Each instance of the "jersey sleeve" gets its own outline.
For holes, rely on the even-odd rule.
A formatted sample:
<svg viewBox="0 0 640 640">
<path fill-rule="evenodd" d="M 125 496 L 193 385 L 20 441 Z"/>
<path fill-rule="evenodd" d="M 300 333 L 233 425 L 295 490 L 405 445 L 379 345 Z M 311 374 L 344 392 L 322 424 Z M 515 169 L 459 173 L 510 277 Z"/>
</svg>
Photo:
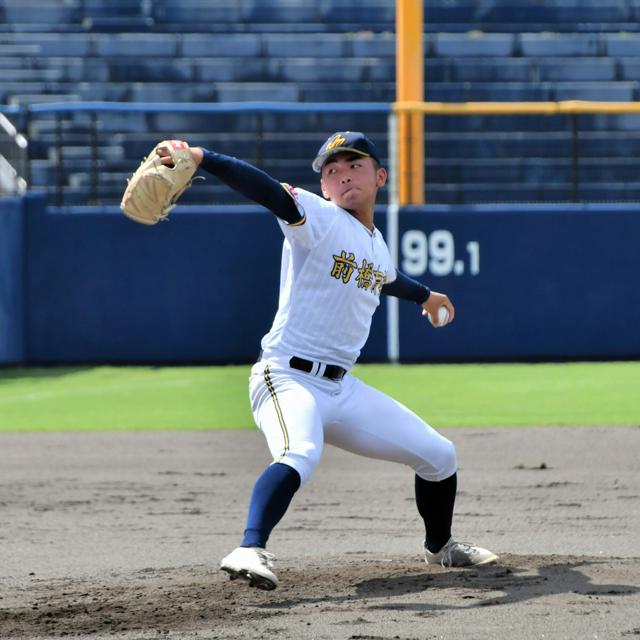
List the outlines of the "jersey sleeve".
<svg viewBox="0 0 640 640">
<path fill-rule="evenodd" d="M 291 223 L 278 219 L 279 224 L 286 238 L 292 243 L 298 243 L 308 249 L 312 249 L 321 242 L 337 219 L 338 212 L 336 205 L 315 194 L 302 189 L 295 188 L 283 182 L 282 186 L 293 200 L 302 217 L 299 221 Z"/>
</svg>

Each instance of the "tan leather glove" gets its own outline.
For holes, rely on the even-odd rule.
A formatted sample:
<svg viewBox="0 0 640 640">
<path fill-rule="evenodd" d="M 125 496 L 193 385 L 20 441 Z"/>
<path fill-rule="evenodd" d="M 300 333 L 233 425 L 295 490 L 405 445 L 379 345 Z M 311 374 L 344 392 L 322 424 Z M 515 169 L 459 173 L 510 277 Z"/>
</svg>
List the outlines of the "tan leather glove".
<svg viewBox="0 0 640 640">
<path fill-rule="evenodd" d="M 167 218 L 169 213 L 176 205 L 178 199 L 185 190 L 190 187 L 197 167 L 188 145 L 184 142 L 176 140 L 166 140 L 159 143 L 144 160 L 129 180 L 120 207 L 126 216 L 137 222 L 148 225 L 153 225 Z M 163 165 L 156 152 L 157 148 L 165 148 L 172 157 L 173 166 Z"/>
</svg>

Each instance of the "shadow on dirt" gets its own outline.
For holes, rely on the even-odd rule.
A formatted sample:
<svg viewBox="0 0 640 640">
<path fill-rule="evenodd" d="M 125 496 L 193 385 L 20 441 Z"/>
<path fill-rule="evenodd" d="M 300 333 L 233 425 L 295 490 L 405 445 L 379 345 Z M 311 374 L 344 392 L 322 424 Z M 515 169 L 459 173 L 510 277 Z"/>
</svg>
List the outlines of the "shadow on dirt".
<svg viewBox="0 0 640 640">
<path fill-rule="evenodd" d="M 570 593 L 592 596 L 613 596 L 640 593 L 640 588 L 634 585 L 614 584 L 595 584 L 579 568 L 585 566 L 599 564 L 600 560 L 552 563 L 535 567 L 517 566 L 513 564 L 472 569 L 448 571 L 443 568 L 443 573 L 426 573 L 415 576 L 365 580 L 355 587 L 358 597 L 369 598 L 410 595 L 433 590 L 453 590 L 468 592 L 460 594 L 460 603 L 452 605 L 434 603 L 398 604 L 391 602 L 377 606 L 384 609 L 406 608 L 455 609 L 508 604 L 530 601 L 545 596 Z"/>
<path fill-rule="evenodd" d="M 422 573 L 369 578 L 351 583 L 355 593 L 314 598 L 294 598 L 262 605 L 266 607 L 287 607 L 318 602 L 342 603 L 348 601 L 384 599 L 385 603 L 368 602 L 368 608 L 392 609 L 435 610 L 459 609 L 517 603 L 534 600 L 541 597 L 572 593 L 588 596 L 612 596 L 640 593 L 640 588 L 632 584 L 596 584 L 579 568 L 603 566 L 625 561 L 613 559 L 597 559 L 505 556 L 501 564 L 492 566 L 457 569 L 433 567 Z M 452 591 L 457 592 L 456 604 L 435 603 L 430 594 L 428 602 L 415 602 L 415 596 Z M 411 602 L 396 600 L 404 596 L 411 596 Z M 451 601 L 450 592 L 447 600 Z"/>
</svg>

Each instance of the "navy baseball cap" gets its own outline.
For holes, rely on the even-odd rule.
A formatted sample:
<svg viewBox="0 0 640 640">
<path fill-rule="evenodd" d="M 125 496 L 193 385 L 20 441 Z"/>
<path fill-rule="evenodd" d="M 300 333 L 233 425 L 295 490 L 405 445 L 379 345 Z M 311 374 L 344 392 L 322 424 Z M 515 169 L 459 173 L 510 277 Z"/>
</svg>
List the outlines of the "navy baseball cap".
<svg viewBox="0 0 640 640">
<path fill-rule="evenodd" d="M 345 131 L 335 133 L 329 137 L 319 150 L 315 159 L 313 160 L 312 167 L 315 172 L 320 173 L 323 166 L 329 157 L 341 152 L 350 151 L 366 157 L 371 157 L 381 165 L 377 150 L 373 142 L 361 132 L 355 132 Z"/>
</svg>

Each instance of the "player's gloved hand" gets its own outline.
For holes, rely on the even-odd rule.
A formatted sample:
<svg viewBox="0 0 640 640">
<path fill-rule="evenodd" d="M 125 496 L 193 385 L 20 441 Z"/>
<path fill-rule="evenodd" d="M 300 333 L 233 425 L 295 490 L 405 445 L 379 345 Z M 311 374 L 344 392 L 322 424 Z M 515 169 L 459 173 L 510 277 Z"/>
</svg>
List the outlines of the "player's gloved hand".
<svg viewBox="0 0 640 640">
<path fill-rule="evenodd" d="M 455 316 L 455 310 L 454 306 L 447 295 L 436 292 L 432 290 L 427 301 L 421 305 L 423 309 L 422 315 L 426 317 L 430 317 L 432 323 L 435 328 L 440 327 L 453 321 Z M 439 308 L 444 307 L 447 311 L 448 317 L 444 322 L 440 322 L 439 315 Z"/>
<path fill-rule="evenodd" d="M 128 181 L 120 206 L 125 215 L 137 222 L 148 225 L 153 225 L 167 217 L 184 191 L 190 187 L 199 163 L 202 159 L 202 150 L 192 150 L 186 142 L 177 140 L 165 140 L 155 146 Z"/>
</svg>

